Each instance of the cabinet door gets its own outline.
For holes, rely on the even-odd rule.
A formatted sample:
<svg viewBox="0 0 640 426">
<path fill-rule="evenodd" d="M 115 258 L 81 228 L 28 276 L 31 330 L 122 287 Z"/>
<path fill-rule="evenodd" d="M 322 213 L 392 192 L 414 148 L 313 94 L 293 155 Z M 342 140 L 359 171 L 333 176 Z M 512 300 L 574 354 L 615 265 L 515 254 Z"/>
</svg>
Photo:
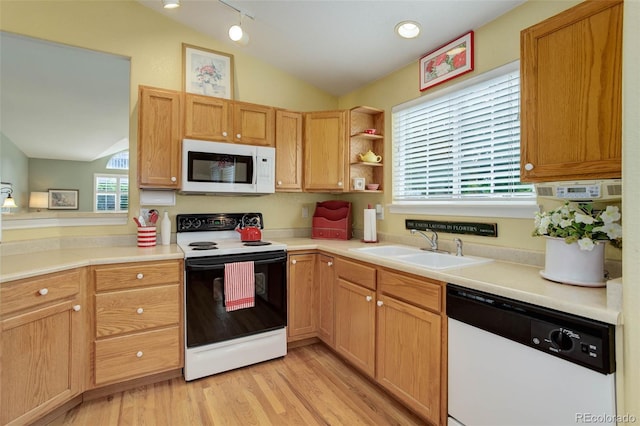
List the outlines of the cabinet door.
<svg viewBox="0 0 640 426">
<path fill-rule="evenodd" d="M 319 292 L 318 321 L 318 337 L 329 346 L 334 347 L 334 285 L 335 287 L 334 261 L 333 257 L 321 254 L 317 256 L 316 270 L 317 284 Z"/>
<path fill-rule="evenodd" d="M 288 296 L 289 300 L 288 319 L 288 326 L 287 328 L 289 340 L 295 340 L 315 336 L 317 331 L 317 317 L 316 306 L 318 293 L 314 284 L 315 260 L 315 254 L 296 254 L 289 256 L 288 281 Z"/>
<path fill-rule="evenodd" d="M 280 110 L 276 110 L 276 135 L 275 139 L 276 155 L 276 192 L 298 192 L 302 191 L 302 167 L 303 117 L 302 113 Z"/>
<path fill-rule="evenodd" d="M 346 161 L 345 151 L 347 142 L 346 115 L 345 111 L 311 112 L 305 115 L 304 164 L 304 185 L 306 191 L 345 191 Z"/>
<path fill-rule="evenodd" d="M 521 35 L 522 112 L 521 117 L 521 180 L 530 182 L 621 177 L 621 127 L 622 1 L 587 1 L 523 31 Z"/>
<path fill-rule="evenodd" d="M 234 130 L 233 141 L 238 143 L 254 145 L 268 146 L 275 147 L 275 109 L 271 107 L 260 105 L 241 102 L 233 102 L 233 128 Z"/>
<path fill-rule="evenodd" d="M 83 312 L 79 298 L 57 303 L 3 320 L 0 324 L 2 329 L 0 339 L 2 358 L 1 379 L 0 424 L 6 424 L 13 421 L 17 424 L 28 424 L 66 402 L 81 392 L 85 373 L 85 347 L 83 331 Z"/>
<path fill-rule="evenodd" d="M 356 367 L 373 378 L 375 376 L 375 292 L 338 277 L 336 291 L 335 336 L 335 347 L 337 351 Z"/>
<path fill-rule="evenodd" d="M 177 189 L 180 185 L 181 137 L 181 92 L 146 87 L 140 86 L 139 94 L 138 184 L 140 188 L 154 188 Z"/>
<path fill-rule="evenodd" d="M 188 138 L 217 141 L 230 141 L 232 137 L 231 132 L 231 113 L 230 102 L 224 99 L 212 97 L 189 94 L 185 94 L 185 137 Z"/>
<path fill-rule="evenodd" d="M 441 316 L 386 296 L 380 296 L 378 302 L 377 343 L 377 366 L 376 377 L 379 382 L 412 409 L 435 424 L 439 424 L 440 418 L 441 367 Z"/>
</svg>

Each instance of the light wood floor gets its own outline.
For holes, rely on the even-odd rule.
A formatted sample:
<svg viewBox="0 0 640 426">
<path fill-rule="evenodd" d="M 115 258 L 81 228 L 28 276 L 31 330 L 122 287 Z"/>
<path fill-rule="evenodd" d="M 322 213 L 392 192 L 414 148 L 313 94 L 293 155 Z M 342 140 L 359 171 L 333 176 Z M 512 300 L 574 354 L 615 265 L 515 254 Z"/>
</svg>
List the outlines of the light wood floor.
<svg viewBox="0 0 640 426">
<path fill-rule="evenodd" d="M 134 389 L 84 403 L 52 422 L 48 426 L 75 425 L 154 425 L 162 426 L 233 425 L 421 425 L 425 423 L 413 415 L 369 381 L 345 364 L 321 343 L 288 350 L 288 355 L 283 358 L 189 382 L 180 378 Z"/>
</svg>

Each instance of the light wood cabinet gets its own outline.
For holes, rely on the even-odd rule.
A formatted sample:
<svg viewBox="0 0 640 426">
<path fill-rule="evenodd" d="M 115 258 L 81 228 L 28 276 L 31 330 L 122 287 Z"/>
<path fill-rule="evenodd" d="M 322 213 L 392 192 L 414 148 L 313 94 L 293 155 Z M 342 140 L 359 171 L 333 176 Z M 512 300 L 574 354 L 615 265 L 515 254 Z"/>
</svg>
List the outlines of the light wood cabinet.
<svg viewBox="0 0 640 426">
<path fill-rule="evenodd" d="M 2 391 L 0 397 L 0 424 L 29 424 L 58 407 L 68 402 L 83 391 L 87 359 L 85 332 L 86 316 L 85 301 L 86 269 L 77 269 L 3 284 L 0 290 L 0 352 L 2 356 L 2 366 L 0 370 L 0 380 Z"/>
<path fill-rule="evenodd" d="M 530 182 L 621 177 L 621 116 L 622 18 L 623 2 L 616 0 L 595 1 L 588 0 L 521 32 L 521 129 L 521 180 Z"/>
<path fill-rule="evenodd" d="M 145 188 L 176 189 L 180 188 L 181 139 L 182 135 L 181 92 L 140 86 L 139 93 L 138 164 L 138 187 Z"/>
<path fill-rule="evenodd" d="M 334 299 L 335 277 L 334 258 L 325 254 L 318 254 L 317 258 L 315 275 L 319 294 L 318 297 L 319 304 L 318 309 L 318 337 L 330 347 L 334 347 Z"/>
<path fill-rule="evenodd" d="M 232 142 L 252 145 L 275 146 L 275 111 L 273 107 L 200 95 L 185 94 L 184 134 L 185 138 L 208 140 L 219 142 Z"/>
<path fill-rule="evenodd" d="M 185 138 L 218 141 L 232 141 L 232 108 L 230 102 L 225 99 L 185 93 L 185 107 L 184 134 Z"/>
<path fill-rule="evenodd" d="M 346 180 L 348 176 L 346 155 L 347 149 L 347 111 L 327 111 L 306 113 L 304 117 L 305 122 L 304 145 L 304 190 L 312 192 L 343 192 L 348 190 L 348 184 Z"/>
<path fill-rule="evenodd" d="M 375 361 L 376 317 L 375 268 L 341 258 L 335 258 L 336 269 L 335 273 L 337 278 L 335 301 L 335 350 L 356 367 L 371 377 L 375 377 Z"/>
<path fill-rule="evenodd" d="M 288 323 L 287 327 L 288 341 L 293 341 L 317 336 L 317 307 L 318 291 L 314 281 L 315 277 L 316 254 L 312 253 L 302 253 L 300 254 L 289 254 L 288 259 Z"/>
<path fill-rule="evenodd" d="M 303 113 L 281 110 L 276 111 L 276 123 L 275 127 L 276 131 L 275 141 L 276 155 L 276 192 L 302 192 L 302 171 Z"/>
<path fill-rule="evenodd" d="M 440 311 L 442 300 L 441 294 L 444 284 L 423 278 L 416 278 L 384 270 L 378 270 L 379 293 L 378 298 L 377 326 L 376 377 L 378 382 L 414 411 L 434 424 L 439 424 L 442 415 L 441 408 L 443 369 L 442 323 L 445 319 Z"/>
<path fill-rule="evenodd" d="M 379 189 L 372 191 L 363 189 L 368 192 L 382 192 L 384 184 L 384 138 L 383 134 L 384 130 L 384 111 L 379 109 L 363 106 L 352 108 L 349 112 L 349 117 L 350 131 L 348 160 L 349 164 L 349 171 L 348 184 L 351 192 L 358 190 L 353 187 L 353 178 L 364 178 L 365 184 L 379 184 Z M 365 154 L 369 151 L 382 157 L 381 161 L 376 163 L 364 162 L 360 159 L 360 154 Z M 368 133 L 369 130 L 374 130 L 376 133 Z"/>
<path fill-rule="evenodd" d="M 271 147 L 275 146 L 275 109 L 272 107 L 243 102 L 233 101 L 233 127 L 234 131 L 233 138 L 234 142 L 252 145 L 270 146 Z"/>
<path fill-rule="evenodd" d="M 93 295 L 92 299 L 94 312 L 93 327 L 95 331 L 93 351 L 92 382 L 95 387 L 115 383 L 183 367 L 183 315 L 182 260 L 166 261 L 132 263 L 96 266 L 92 268 Z"/>
</svg>

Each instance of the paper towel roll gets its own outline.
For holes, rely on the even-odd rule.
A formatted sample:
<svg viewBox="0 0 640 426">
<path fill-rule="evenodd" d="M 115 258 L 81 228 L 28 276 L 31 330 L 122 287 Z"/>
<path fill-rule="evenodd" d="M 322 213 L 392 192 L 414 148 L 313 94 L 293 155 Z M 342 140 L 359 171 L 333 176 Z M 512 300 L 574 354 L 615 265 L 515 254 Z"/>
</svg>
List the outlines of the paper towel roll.
<svg viewBox="0 0 640 426">
<path fill-rule="evenodd" d="M 364 236 L 363 238 L 365 242 L 377 242 L 376 219 L 376 209 L 364 209 Z"/>
</svg>

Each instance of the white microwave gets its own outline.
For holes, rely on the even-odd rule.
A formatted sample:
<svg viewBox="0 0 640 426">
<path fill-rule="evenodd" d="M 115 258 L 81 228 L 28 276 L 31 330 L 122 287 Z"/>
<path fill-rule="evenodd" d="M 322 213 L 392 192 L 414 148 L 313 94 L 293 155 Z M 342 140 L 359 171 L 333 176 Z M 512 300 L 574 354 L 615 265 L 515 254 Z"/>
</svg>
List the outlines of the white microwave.
<svg viewBox="0 0 640 426">
<path fill-rule="evenodd" d="M 182 177 L 181 192 L 184 193 L 257 195 L 275 193 L 275 148 L 258 146 L 185 139 L 182 142 Z"/>
</svg>

